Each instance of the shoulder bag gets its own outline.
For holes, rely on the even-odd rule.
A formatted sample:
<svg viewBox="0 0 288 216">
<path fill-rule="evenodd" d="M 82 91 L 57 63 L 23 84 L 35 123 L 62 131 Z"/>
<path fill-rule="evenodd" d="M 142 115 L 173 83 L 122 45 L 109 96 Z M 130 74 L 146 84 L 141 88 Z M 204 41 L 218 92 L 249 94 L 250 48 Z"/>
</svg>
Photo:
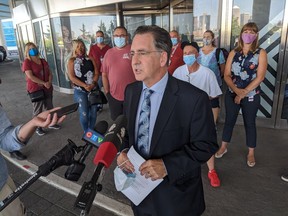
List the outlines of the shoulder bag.
<svg viewBox="0 0 288 216">
<path fill-rule="evenodd" d="M 43 89 L 42 89 L 29 93 L 28 91 L 28 94 L 31 100 L 31 102 L 36 102 L 44 100 L 46 98 L 45 93 Z M 42 60 L 43 59 L 40 59 L 41 61 L 43 72 L 43 76 L 45 82 L 45 75 L 44 66 Z"/>
</svg>

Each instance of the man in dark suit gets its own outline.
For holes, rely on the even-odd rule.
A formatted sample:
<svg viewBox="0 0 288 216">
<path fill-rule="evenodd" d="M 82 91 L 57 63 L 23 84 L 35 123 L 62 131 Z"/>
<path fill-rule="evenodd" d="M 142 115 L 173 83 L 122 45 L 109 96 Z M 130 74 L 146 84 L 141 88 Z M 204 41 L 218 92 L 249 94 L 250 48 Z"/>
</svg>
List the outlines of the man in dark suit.
<svg viewBox="0 0 288 216">
<path fill-rule="evenodd" d="M 132 205 L 133 213 L 138 216 L 192 216 L 201 215 L 205 209 L 201 172 L 201 164 L 206 162 L 218 150 L 215 127 L 209 99 L 205 92 L 185 82 L 175 79 L 168 74 L 167 69 L 172 45 L 168 31 L 156 26 L 140 26 L 135 33 L 131 48 L 132 65 L 135 76 L 138 81 L 127 86 L 125 94 L 124 107 L 124 113 L 127 118 L 127 140 L 124 141 L 123 148 L 117 159 L 117 163 L 123 170 L 133 172 L 134 168 L 127 156 L 127 149 L 133 146 L 140 155 L 147 159 L 140 167 L 141 174 L 153 180 L 164 179 L 138 206 Z M 143 122 L 142 110 L 144 102 L 149 109 L 149 114 L 144 123 L 149 123 L 145 135 L 141 134 Z M 145 92 L 150 90 L 152 92 L 148 104 Z M 145 139 L 147 143 L 142 144 Z"/>
</svg>

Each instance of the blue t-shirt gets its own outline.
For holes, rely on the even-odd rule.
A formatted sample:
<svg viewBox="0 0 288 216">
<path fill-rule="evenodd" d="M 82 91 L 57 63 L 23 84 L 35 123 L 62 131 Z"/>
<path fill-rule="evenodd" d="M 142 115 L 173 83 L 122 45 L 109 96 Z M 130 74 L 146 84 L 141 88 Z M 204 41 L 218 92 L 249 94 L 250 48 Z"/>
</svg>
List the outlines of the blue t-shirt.
<svg viewBox="0 0 288 216">
<path fill-rule="evenodd" d="M 207 54 L 203 54 L 202 47 L 199 52 L 199 55 L 197 59 L 198 63 L 204 66 L 209 68 L 209 69 L 213 71 L 216 76 L 219 86 L 223 86 L 222 85 L 221 73 L 219 69 L 217 60 L 216 55 L 216 49 L 218 48 L 213 48 L 215 49 L 211 52 Z M 225 59 L 222 51 L 220 49 L 219 58 L 219 64 L 223 64 L 225 63 Z"/>
</svg>

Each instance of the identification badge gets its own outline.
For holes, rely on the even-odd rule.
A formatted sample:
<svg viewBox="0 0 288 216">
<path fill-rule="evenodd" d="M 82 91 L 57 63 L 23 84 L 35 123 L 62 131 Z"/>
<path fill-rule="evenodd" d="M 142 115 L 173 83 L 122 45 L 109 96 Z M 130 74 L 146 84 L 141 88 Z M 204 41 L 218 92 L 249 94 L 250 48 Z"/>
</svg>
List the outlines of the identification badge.
<svg viewBox="0 0 288 216">
<path fill-rule="evenodd" d="M 248 102 L 253 102 L 254 100 L 254 96 L 250 96 L 249 98 L 248 96 Z"/>
</svg>

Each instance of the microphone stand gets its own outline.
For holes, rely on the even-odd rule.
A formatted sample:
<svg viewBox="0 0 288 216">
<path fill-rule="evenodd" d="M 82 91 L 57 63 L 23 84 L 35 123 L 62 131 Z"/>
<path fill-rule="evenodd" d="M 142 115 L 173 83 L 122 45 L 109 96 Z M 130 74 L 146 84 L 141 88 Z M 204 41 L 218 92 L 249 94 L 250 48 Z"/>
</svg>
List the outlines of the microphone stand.
<svg viewBox="0 0 288 216">
<path fill-rule="evenodd" d="M 76 146 L 74 142 L 69 139 L 68 140 L 69 143 L 65 146 L 48 161 L 40 166 L 39 167 L 37 172 L 35 173 L 28 179 L 23 183 L 13 192 L 9 195 L 2 201 L 0 201 L 0 212 L 4 209 L 14 200 L 25 190 L 31 185 L 39 178 L 42 176 L 46 176 L 52 172 L 54 170 L 59 167 L 63 165 L 69 165 L 73 162 L 74 158 L 74 155 L 79 152 L 79 147 Z"/>
<path fill-rule="evenodd" d="M 88 182 L 84 182 L 80 191 L 78 195 L 74 204 L 74 207 L 78 208 L 82 210 L 80 215 L 83 216 L 85 216 L 87 212 L 88 215 L 96 194 L 102 190 L 102 184 L 100 184 L 104 175 L 104 164 L 100 163 L 99 163 L 90 181 Z"/>
</svg>

